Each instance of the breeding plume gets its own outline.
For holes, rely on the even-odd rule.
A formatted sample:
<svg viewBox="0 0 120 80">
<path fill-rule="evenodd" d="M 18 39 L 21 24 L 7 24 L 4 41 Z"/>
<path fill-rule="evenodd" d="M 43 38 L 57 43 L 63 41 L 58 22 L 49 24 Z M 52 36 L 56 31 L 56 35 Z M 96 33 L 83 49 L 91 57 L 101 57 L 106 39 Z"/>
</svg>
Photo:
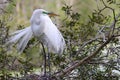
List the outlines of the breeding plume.
<svg viewBox="0 0 120 80">
<path fill-rule="evenodd" d="M 34 10 L 34 11 L 30 20 L 31 25 L 28 27 L 24 29 L 20 30 L 17 31 L 13 33 L 9 40 L 7 44 L 11 44 L 15 43 L 17 44 L 17 48 L 20 53 L 23 52 L 23 51 L 25 48 L 30 39 L 34 37 L 33 36 L 36 38 L 47 47 L 49 52 L 57 53 L 61 54 L 63 51 L 65 46 L 65 42 L 63 37 L 62 35 L 56 26 L 55 26 L 50 18 L 50 16 L 58 16 L 57 14 L 51 13 L 42 9 L 38 9 Z"/>
</svg>

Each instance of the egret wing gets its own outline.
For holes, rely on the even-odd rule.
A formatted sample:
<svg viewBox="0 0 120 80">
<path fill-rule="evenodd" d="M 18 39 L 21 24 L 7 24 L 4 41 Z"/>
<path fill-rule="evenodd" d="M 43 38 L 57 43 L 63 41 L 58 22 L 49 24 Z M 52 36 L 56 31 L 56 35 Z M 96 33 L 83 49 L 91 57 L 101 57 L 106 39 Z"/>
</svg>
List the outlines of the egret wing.
<svg viewBox="0 0 120 80">
<path fill-rule="evenodd" d="M 63 53 L 63 52 L 65 45 L 65 41 L 62 35 L 56 26 L 51 22 L 47 23 L 46 24 L 45 26 L 46 26 L 44 30 L 44 35 L 46 36 L 46 40 L 48 48 L 52 51 L 56 53 L 61 53 L 59 54 Z"/>
</svg>

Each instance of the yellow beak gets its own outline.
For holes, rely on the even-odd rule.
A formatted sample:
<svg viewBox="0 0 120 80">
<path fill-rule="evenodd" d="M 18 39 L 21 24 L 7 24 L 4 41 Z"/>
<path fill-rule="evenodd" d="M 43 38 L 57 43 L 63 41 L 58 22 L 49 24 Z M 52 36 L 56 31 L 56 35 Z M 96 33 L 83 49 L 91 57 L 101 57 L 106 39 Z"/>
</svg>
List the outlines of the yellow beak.
<svg viewBox="0 0 120 80">
<path fill-rule="evenodd" d="M 58 14 L 52 13 L 48 13 L 48 14 L 50 17 L 59 16 Z"/>
</svg>

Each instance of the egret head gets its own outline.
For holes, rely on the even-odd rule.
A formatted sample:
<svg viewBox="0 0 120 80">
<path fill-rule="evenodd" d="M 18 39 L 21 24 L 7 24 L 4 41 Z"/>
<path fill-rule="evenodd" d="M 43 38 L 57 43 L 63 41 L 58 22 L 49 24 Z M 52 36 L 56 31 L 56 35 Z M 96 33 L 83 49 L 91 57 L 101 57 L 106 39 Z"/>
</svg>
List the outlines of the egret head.
<svg viewBox="0 0 120 80">
<path fill-rule="evenodd" d="M 43 9 L 37 9 L 35 10 L 34 10 L 33 14 L 38 15 L 45 15 L 46 16 L 47 15 L 51 17 L 58 16 L 60 16 L 54 13 L 50 12 L 49 12 Z"/>
<path fill-rule="evenodd" d="M 58 16 L 60 16 L 51 12 L 46 11 L 46 10 L 41 9 L 37 9 L 35 10 L 34 10 L 30 20 L 32 26 L 35 22 L 35 24 L 39 25 L 42 20 L 42 22 L 45 21 L 45 22 L 49 20 L 50 22 L 50 18 L 48 17 Z"/>
</svg>

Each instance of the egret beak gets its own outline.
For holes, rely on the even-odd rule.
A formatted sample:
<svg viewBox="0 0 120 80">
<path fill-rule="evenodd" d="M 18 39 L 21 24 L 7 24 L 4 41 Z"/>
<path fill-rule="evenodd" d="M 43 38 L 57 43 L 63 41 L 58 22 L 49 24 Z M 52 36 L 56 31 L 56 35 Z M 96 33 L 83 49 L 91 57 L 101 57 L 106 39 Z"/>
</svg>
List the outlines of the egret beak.
<svg viewBox="0 0 120 80">
<path fill-rule="evenodd" d="M 59 16 L 59 15 L 51 12 L 47 14 L 51 17 L 58 16 Z"/>
</svg>

